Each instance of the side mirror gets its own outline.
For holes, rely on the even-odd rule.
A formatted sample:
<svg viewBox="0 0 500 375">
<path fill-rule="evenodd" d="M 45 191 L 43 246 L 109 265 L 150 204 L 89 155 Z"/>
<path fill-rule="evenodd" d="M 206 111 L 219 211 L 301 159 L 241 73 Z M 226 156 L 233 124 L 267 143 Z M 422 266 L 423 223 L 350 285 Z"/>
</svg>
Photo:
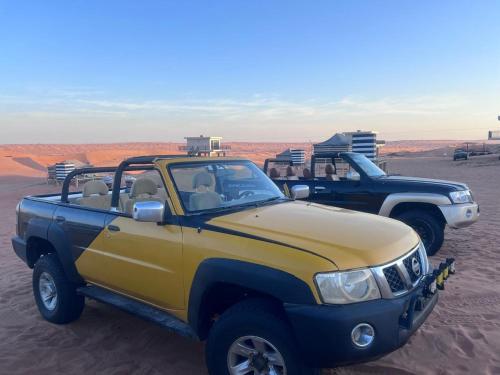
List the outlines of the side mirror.
<svg viewBox="0 0 500 375">
<path fill-rule="evenodd" d="M 304 199 L 308 198 L 310 193 L 309 188 L 309 186 L 305 185 L 296 185 L 291 188 L 291 198 L 295 200 L 298 199 Z"/>
<path fill-rule="evenodd" d="M 163 203 L 156 201 L 144 201 L 140 202 L 136 202 L 133 207 L 133 219 L 140 222 L 152 222 L 159 223 L 163 222 L 164 218 L 165 207 Z"/>
<path fill-rule="evenodd" d="M 360 179 L 360 174 L 357 172 L 352 171 L 348 171 L 346 174 L 346 179 L 352 181 L 359 181 Z"/>
</svg>

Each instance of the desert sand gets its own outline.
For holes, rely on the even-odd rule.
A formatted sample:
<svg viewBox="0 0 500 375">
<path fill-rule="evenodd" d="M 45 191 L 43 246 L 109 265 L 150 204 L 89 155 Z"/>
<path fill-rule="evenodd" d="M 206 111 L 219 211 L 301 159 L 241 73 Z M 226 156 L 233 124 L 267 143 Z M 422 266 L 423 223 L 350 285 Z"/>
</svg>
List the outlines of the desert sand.
<svg viewBox="0 0 500 375">
<path fill-rule="evenodd" d="M 52 325 L 41 318 L 34 303 L 31 288 L 31 271 L 15 256 L 9 241 L 15 230 L 15 206 L 24 195 L 45 193 L 59 189 L 45 184 L 45 165 L 68 158 L 87 161 L 96 165 L 114 164 L 125 156 L 143 153 L 169 153 L 177 150 L 177 144 L 137 144 L 122 146 L 60 146 L 25 145 L 0 147 L 0 244 L 0 374 L 52 374 L 56 373 L 73 374 L 206 374 L 204 363 L 204 345 L 178 336 L 154 325 L 105 305 L 89 301 L 80 320 L 65 326 Z M 435 264 L 447 257 L 456 257 L 458 274 L 449 280 L 436 308 L 429 318 L 406 346 L 375 362 L 324 371 L 325 374 L 470 374 L 500 374 L 500 241 L 498 237 L 500 229 L 500 161 L 496 155 L 453 163 L 450 158 L 432 156 L 389 158 L 388 171 L 399 174 L 464 181 L 469 185 L 481 207 L 481 220 L 471 227 L 460 230 L 447 229 L 445 243 L 438 255 L 430 259 Z M 260 163 L 267 157 L 294 145 L 270 144 L 259 145 L 241 144 L 233 153 L 250 157 Z"/>
</svg>

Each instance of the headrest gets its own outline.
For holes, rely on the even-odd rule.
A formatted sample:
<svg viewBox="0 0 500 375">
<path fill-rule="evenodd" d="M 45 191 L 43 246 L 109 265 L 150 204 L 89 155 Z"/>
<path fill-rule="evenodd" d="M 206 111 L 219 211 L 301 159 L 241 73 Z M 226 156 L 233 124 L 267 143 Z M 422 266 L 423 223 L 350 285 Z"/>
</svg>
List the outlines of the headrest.
<svg viewBox="0 0 500 375">
<path fill-rule="evenodd" d="M 276 168 L 271 168 L 270 171 L 270 177 L 273 178 L 278 178 L 280 177 L 280 173 L 278 172 Z"/>
<path fill-rule="evenodd" d="M 107 195 L 109 191 L 108 186 L 102 181 L 96 180 L 94 181 L 89 181 L 84 184 L 83 189 L 83 197 L 88 197 L 92 195 Z"/>
<path fill-rule="evenodd" d="M 193 181 L 193 188 L 195 189 L 201 186 L 205 186 L 208 187 L 212 186 L 213 181 L 211 175 L 207 172 L 199 172 L 194 176 Z"/>
<path fill-rule="evenodd" d="M 292 167 L 290 166 L 288 166 L 286 170 L 286 176 L 291 177 L 289 176 L 294 176 L 296 175 Z"/>
<path fill-rule="evenodd" d="M 130 198 L 134 198 L 144 194 L 154 195 L 157 194 L 157 190 L 158 190 L 155 182 L 148 178 L 139 178 L 133 183 L 130 194 Z"/>
<path fill-rule="evenodd" d="M 113 179 L 114 181 L 113 177 L 108 175 L 109 176 L 105 176 L 102 180 L 107 186 L 108 184 L 108 186 L 113 184 Z"/>
<path fill-rule="evenodd" d="M 304 168 L 303 171 L 303 177 L 307 179 L 311 178 L 312 176 L 312 175 L 309 169 L 308 168 Z"/>
<path fill-rule="evenodd" d="M 150 173 L 152 174 L 148 174 L 147 177 L 143 177 L 146 178 L 147 178 L 151 180 L 156 184 L 158 188 L 163 187 L 163 182 L 160 175 L 157 173 Z"/>
<path fill-rule="evenodd" d="M 335 174 L 335 171 L 332 165 L 331 164 L 327 164 L 325 168 L 325 173 L 328 174 Z"/>
</svg>

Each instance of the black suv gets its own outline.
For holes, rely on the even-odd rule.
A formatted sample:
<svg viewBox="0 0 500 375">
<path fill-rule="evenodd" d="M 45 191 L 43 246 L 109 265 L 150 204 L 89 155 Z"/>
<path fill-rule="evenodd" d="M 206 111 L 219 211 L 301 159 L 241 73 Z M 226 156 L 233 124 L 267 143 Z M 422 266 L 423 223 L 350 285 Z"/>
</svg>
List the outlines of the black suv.
<svg viewBox="0 0 500 375">
<path fill-rule="evenodd" d="M 366 212 L 394 218 L 404 222 L 414 228 L 421 238 L 429 255 L 433 255 L 441 248 L 444 238 L 444 229 L 446 224 L 452 228 L 461 228 L 473 224 L 479 217 L 479 208 L 467 186 L 462 183 L 387 174 L 364 155 L 350 152 L 314 155 L 311 159 L 311 169 L 293 166 L 291 162 L 278 159 L 267 159 L 263 169 L 286 194 L 294 185 L 307 185 L 310 191 L 307 200 L 317 203 Z M 286 173 L 280 173 L 284 168 Z"/>
</svg>

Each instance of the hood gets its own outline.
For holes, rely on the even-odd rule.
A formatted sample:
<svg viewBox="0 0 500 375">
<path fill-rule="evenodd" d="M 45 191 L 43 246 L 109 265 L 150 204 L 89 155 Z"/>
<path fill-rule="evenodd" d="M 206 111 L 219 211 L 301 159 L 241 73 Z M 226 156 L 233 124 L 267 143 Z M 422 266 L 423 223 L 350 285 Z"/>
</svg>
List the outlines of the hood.
<svg viewBox="0 0 500 375">
<path fill-rule="evenodd" d="M 249 235 L 255 238 L 279 243 L 316 254 L 331 261 L 341 270 L 380 265 L 391 261 L 407 253 L 419 243 L 419 237 L 411 228 L 396 220 L 369 214 L 328 206 L 299 201 L 292 201 L 284 203 L 265 206 L 216 217 L 210 220 L 208 224 Z"/>
<path fill-rule="evenodd" d="M 467 190 L 468 188 L 466 184 L 458 182 L 443 180 L 423 178 L 416 177 L 398 176 L 390 176 L 384 176 L 379 179 L 380 182 L 389 183 L 407 183 L 413 186 L 418 185 L 422 188 L 436 189 L 440 189 L 448 191 Z"/>
</svg>

